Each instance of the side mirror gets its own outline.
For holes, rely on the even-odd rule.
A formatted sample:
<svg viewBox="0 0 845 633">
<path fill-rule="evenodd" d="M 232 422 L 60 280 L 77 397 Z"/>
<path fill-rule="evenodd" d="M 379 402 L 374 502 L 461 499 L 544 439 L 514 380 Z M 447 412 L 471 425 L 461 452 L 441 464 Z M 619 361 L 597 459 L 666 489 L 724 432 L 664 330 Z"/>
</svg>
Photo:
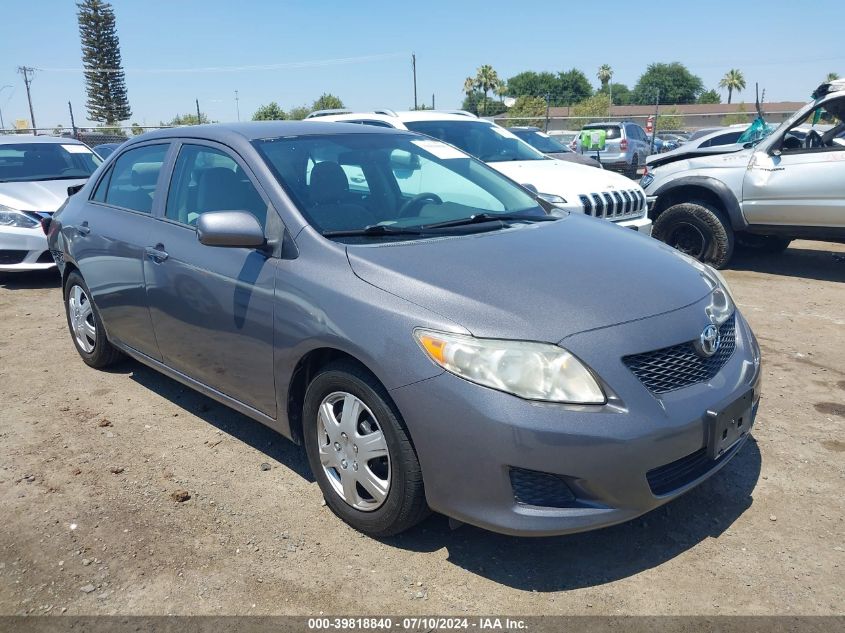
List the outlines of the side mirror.
<svg viewBox="0 0 845 633">
<path fill-rule="evenodd" d="M 256 248 L 264 246 L 266 242 L 263 229 L 254 215 L 245 211 L 218 211 L 202 213 L 197 220 L 197 236 L 200 243 L 209 246 L 251 248 Z"/>
</svg>

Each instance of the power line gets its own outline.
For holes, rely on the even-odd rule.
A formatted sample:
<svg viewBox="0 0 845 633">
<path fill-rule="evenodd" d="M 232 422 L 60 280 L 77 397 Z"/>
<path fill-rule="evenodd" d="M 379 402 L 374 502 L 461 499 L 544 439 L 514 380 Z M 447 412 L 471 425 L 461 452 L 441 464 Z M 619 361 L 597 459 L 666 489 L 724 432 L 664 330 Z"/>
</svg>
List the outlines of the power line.
<svg viewBox="0 0 845 633">
<path fill-rule="evenodd" d="M 50 72 L 85 72 L 108 73 L 128 72 L 157 74 L 239 72 L 276 70 L 327 66 L 371 62 L 403 57 L 407 53 L 386 53 L 364 56 L 293 62 L 284 62 L 271 64 L 236 66 L 225 66 L 182 68 L 110 68 L 106 67 L 98 68 L 40 68 L 39 70 Z"/>
</svg>

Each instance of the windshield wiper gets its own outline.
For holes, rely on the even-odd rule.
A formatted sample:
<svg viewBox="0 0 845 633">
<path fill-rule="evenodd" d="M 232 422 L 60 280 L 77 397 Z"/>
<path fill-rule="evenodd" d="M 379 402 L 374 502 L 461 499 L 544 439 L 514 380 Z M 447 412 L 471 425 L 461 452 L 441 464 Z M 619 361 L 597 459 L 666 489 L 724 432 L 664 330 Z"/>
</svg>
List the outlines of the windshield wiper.
<svg viewBox="0 0 845 633">
<path fill-rule="evenodd" d="M 424 232 L 420 229 L 408 228 L 397 228 L 386 225 L 371 225 L 358 229 L 327 231 L 322 232 L 323 237 L 351 237 L 358 236 L 373 237 L 399 235 L 420 235 Z"/>
<path fill-rule="evenodd" d="M 493 222 L 498 221 L 502 222 L 515 221 L 538 222 L 555 221 L 560 218 L 548 215 L 508 214 L 500 214 L 483 212 L 464 218 L 424 225 L 419 226 L 422 229 L 433 229 L 468 225 L 486 222 Z"/>
</svg>

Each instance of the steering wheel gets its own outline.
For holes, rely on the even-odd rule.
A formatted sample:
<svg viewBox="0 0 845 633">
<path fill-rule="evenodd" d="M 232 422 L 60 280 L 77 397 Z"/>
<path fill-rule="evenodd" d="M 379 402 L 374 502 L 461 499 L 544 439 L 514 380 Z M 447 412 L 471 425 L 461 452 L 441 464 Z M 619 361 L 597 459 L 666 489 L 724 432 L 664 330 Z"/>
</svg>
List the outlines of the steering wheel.
<svg viewBox="0 0 845 633">
<path fill-rule="evenodd" d="M 423 202 L 429 201 L 439 205 L 444 201 L 436 194 L 431 192 L 423 192 L 414 196 L 403 204 L 398 213 L 398 218 L 410 217 L 419 205 L 421 208 Z"/>
<path fill-rule="evenodd" d="M 807 149 L 822 147 L 823 143 L 822 136 L 816 130 L 812 130 L 807 133 L 807 135 L 805 139 L 804 146 Z"/>
</svg>

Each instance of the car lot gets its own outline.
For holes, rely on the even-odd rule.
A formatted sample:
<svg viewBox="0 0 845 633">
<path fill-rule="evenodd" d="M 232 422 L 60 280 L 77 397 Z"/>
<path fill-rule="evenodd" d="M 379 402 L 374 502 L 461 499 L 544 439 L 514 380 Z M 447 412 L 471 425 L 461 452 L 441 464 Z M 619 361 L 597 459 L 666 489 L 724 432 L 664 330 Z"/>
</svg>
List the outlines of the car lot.
<svg viewBox="0 0 845 633">
<path fill-rule="evenodd" d="M 84 368 L 68 336 L 57 281 L 46 272 L 4 278 L 0 284 L 0 315 L 6 335 L 0 338 L 0 498 L 5 511 L 0 533 L 0 608 L 4 613 L 151 614 L 342 613 L 825 614 L 840 612 L 845 565 L 845 503 L 842 496 L 845 407 L 845 312 L 845 267 L 830 252 L 845 254 L 845 245 L 798 241 L 781 256 L 737 257 L 725 274 L 763 347 L 764 396 L 752 440 L 722 472 L 679 500 L 629 523 L 588 534 L 544 539 L 514 539 L 467 527 L 451 532 L 445 519 L 435 515 L 413 531 L 384 541 L 370 540 L 335 519 L 324 505 L 300 449 L 260 425 L 130 360 L 104 373 Z"/>
</svg>

